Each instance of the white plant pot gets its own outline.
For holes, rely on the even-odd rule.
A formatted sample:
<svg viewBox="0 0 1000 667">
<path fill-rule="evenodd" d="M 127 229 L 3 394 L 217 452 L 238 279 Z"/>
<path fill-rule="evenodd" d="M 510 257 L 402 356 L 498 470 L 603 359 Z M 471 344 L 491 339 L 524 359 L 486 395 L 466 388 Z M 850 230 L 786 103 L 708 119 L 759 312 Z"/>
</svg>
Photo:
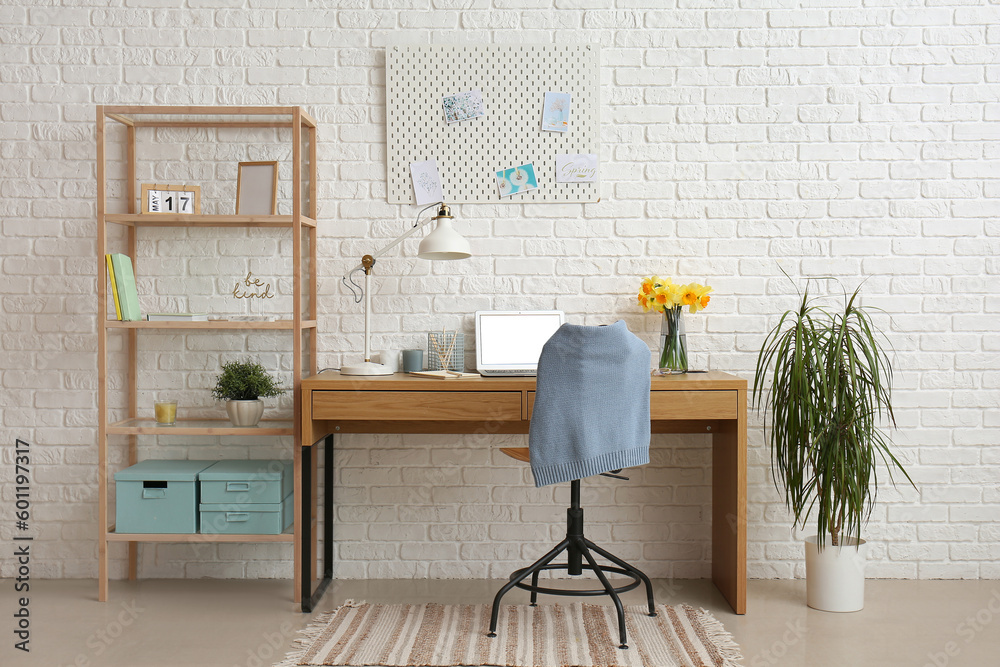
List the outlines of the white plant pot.
<svg viewBox="0 0 1000 667">
<path fill-rule="evenodd" d="M 256 426 L 261 418 L 264 410 L 264 403 L 259 399 L 251 400 L 230 400 L 226 401 L 226 408 L 232 425 L 238 427 L 245 427 Z"/>
<path fill-rule="evenodd" d="M 809 607 L 823 611 L 836 612 L 851 612 L 860 611 L 864 605 L 864 591 L 867 544 L 865 540 L 860 540 L 860 546 L 856 540 L 841 537 L 841 546 L 830 546 L 828 535 L 821 551 L 818 547 L 817 535 L 805 538 L 807 582 L 807 603 Z"/>
</svg>

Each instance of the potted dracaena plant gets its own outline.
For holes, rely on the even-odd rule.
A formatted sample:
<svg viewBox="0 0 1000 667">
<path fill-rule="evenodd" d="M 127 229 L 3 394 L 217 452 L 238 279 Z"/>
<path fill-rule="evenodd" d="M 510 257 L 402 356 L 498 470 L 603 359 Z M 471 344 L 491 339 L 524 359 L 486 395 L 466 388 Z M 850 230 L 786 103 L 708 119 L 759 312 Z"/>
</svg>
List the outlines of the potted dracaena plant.
<svg viewBox="0 0 1000 667">
<path fill-rule="evenodd" d="M 785 502 L 794 517 L 794 525 L 803 527 L 813 513 L 817 535 L 805 539 L 807 575 L 807 602 L 810 607 L 828 611 L 858 611 L 864 604 L 865 541 L 860 536 L 876 501 L 879 462 L 886 466 L 891 482 L 894 468 L 914 484 L 892 451 L 884 426 L 896 427 L 891 400 L 892 367 L 882 344 L 889 342 L 872 321 L 869 308 L 858 305 L 860 287 L 849 296 L 844 295 L 844 307 L 838 311 L 825 310 L 810 297 L 807 286 L 797 310 L 787 310 L 764 340 L 757 359 L 752 395 L 758 410 L 764 409 L 775 481 L 784 487 Z M 764 390 L 770 377 L 770 391 Z"/>
<path fill-rule="evenodd" d="M 226 407 L 231 423 L 236 427 L 256 426 L 263 413 L 264 405 L 260 398 L 278 396 L 285 391 L 260 363 L 251 359 L 245 359 L 224 363 L 212 393 L 214 398 L 226 401 Z"/>
</svg>

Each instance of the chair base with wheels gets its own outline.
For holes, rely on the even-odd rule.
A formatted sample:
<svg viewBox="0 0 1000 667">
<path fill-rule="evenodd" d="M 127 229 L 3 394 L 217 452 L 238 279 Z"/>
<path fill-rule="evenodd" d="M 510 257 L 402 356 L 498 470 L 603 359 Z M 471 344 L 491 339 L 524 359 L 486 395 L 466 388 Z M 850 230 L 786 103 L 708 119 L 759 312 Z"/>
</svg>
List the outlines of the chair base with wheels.
<svg viewBox="0 0 1000 667">
<path fill-rule="evenodd" d="M 620 640 L 619 649 L 628 649 L 623 605 L 619 595 L 637 588 L 641 584 L 645 585 L 649 616 L 656 616 L 650 579 L 642 571 L 593 543 L 584 536 L 583 510 L 580 505 L 580 480 L 571 480 L 571 505 L 567 510 L 567 536 L 558 545 L 530 566 L 517 570 L 511 574 L 510 581 L 500 589 L 493 600 L 489 637 L 495 637 L 501 600 L 504 595 L 515 587 L 530 591 L 531 606 L 536 606 L 538 593 L 566 596 L 590 596 L 607 595 L 611 597 L 617 612 Z M 602 585 L 601 589 L 580 590 L 543 587 L 538 585 L 539 573 L 543 570 L 566 570 L 570 576 L 581 575 L 584 569 L 593 571 Z M 523 461 L 528 461 L 528 448 L 502 448 L 504 454 Z M 606 573 L 619 574 L 631 578 L 631 582 L 618 586 L 612 586 Z M 598 554 L 618 567 L 599 565 L 592 554 Z M 564 552 L 568 553 L 566 563 L 552 564 L 553 560 Z M 531 584 L 523 583 L 530 574 Z M 604 473 L 608 476 L 625 479 L 617 475 Z"/>
</svg>

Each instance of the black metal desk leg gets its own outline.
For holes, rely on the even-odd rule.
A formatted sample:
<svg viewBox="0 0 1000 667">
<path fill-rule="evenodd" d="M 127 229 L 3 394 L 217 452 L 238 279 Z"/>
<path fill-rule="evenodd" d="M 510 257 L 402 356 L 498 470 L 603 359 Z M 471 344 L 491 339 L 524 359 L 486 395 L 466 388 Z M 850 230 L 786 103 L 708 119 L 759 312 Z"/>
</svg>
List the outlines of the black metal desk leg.
<svg viewBox="0 0 1000 667">
<path fill-rule="evenodd" d="M 334 480 L 334 472 L 333 453 L 334 437 L 331 433 L 324 440 L 324 551 L 323 570 L 325 586 L 331 581 L 333 572 L 333 534 L 334 512 L 333 498 Z"/>
<path fill-rule="evenodd" d="M 323 498 L 324 538 L 322 578 L 313 590 L 312 552 L 315 546 L 315 539 L 312 528 L 313 507 L 312 496 L 313 481 L 312 476 L 313 450 L 315 446 L 302 448 L 302 524 L 301 571 L 302 589 L 301 602 L 302 612 L 307 613 L 311 612 L 322 597 L 332 580 L 333 566 L 333 452 L 334 436 L 330 434 L 324 438 L 324 454 L 323 467 L 324 483 Z"/>
</svg>

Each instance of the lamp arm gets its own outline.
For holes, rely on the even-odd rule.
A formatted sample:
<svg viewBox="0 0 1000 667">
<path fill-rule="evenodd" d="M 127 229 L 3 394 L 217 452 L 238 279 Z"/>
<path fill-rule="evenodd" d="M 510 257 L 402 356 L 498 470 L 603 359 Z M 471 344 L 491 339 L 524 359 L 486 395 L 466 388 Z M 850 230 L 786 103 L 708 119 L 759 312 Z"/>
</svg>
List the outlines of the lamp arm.
<svg viewBox="0 0 1000 667">
<path fill-rule="evenodd" d="M 398 245 L 411 236 L 417 231 L 435 219 L 435 217 L 431 217 L 419 223 L 419 218 L 422 213 L 427 210 L 436 207 L 441 206 L 444 202 L 438 202 L 421 209 L 417 214 L 416 219 L 412 227 L 388 244 L 370 254 L 373 259 L 383 255 L 390 250 Z M 363 263 L 360 263 L 342 277 L 342 282 L 352 292 L 356 303 L 360 303 L 367 290 L 363 288 L 354 281 L 353 275 L 359 271 L 365 271 L 367 277 L 369 272 L 365 267 Z"/>
<path fill-rule="evenodd" d="M 378 257 L 383 255 L 388 251 L 398 245 L 417 231 L 434 220 L 433 216 L 419 223 L 419 216 L 425 211 L 432 208 L 441 206 L 444 202 L 437 202 L 426 207 L 418 212 L 413 226 L 401 235 L 386 245 L 372 253 L 370 253 L 372 257 Z M 364 269 L 363 265 L 360 263 L 345 276 L 345 280 L 351 273 Z"/>
<path fill-rule="evenodd" d="M 373 257 L 377 257 L 381 256 L 411 236 L 417 231 L 434 220 L 435 218 L 431 217 L 421 222 L 417 222 L 409 229 L 390 243 L 371 254 Z"/>
</svg>

